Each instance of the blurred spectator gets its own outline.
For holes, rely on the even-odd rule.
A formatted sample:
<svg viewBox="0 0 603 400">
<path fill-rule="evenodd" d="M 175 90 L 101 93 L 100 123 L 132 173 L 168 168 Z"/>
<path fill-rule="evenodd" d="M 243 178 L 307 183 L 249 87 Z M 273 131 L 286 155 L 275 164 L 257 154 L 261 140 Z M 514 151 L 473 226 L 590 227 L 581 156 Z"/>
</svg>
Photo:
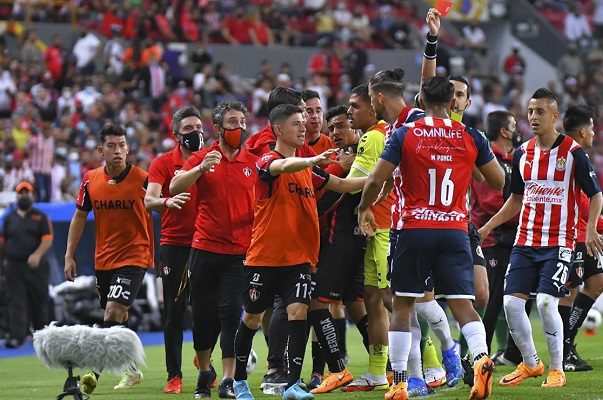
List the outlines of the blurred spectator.
<svg viewBox="0 0 603 400">
<path fill-rule="evenodd" d="M 564 32 L 567 39 L 571 41 L 576 41 L 584 37 L 591 37 L 591 31 L 590 26 L 586 16 L 581 10 L 579 4 L 575 3 L 570 6 L 570 12 L 566 14 L 565 19 L 565 25 Z"/>
<path fill-rule="evenodd" d="M 516 75 L 522 75 L 525 73 L 526 63 L 524 59 L 520 54 L 520 49 L 518 44 L 514 44 L 512 47 L 512 53 L 505 58 L 503 65 L 503 69 L 509 78 L 510 77 Z"/>
<path fill-rule="evenodd" d="M 195 48 L 191 56 L 191 60 L 197 67 L 197 69 L 203 70 L 204 66 L 212 63 L 213 59 L 212 55 L 211 50 L 206 47 L 204 42 L 200 41 L 195 44 Z"/>
<path fill-rule="evenodd" d="M 24 159 L 24 153 L 21 151 L 14 151 L 6 157 L 6 161 L 3 182 L 3 191 L 13 191 L 18 183 L 25 180 L 31 182 L 35 181 L 33 172 L 26 161 Z"/>
<path fill-rule="evenodd" d="M 343 61 L 345 72 L 349 77 L 352 88 L 357 86 L 364 81 L 364 69 L 368 62 L 368 55 L 362 44 L 364 43 L 361 38 L 357 36 L 353 36 L 350 40 L 350 48 L 345 56 Z M 326 105 L 328 103 L 322 103 Z"/>
<path fill-rule="evenodd" d="M 108 75 L 115 77 L 119 77 L 122 75 L 124 68 L 124 59 L 125 47 L 122 38 L 122 25 L 113 25 L 112 30 L 114 36 L 111 40 L 107 41 L 104 48 L 104 53 L 105 63 L 108 67 L 106 71 Z"/>
<path fill-rule="evenodd" d="M 570 76 L 576 77 L 584 72 L 584 65 L 582 59 L 579 54 L 576 43 L 570 42 L 567 47 L 567 51 L 559 60 L 557 64 L 557 71 L 558 79 L 562 81 L 567 77 Z"/>
<path fill-rule="evenodd" d="M 43 60 L 42 53 L 38 43 L 38 39 L 37 34 L 34 30 L 30 30 L 27 34 L 27 38 L 21 48 L 21 59 L 24 63 L 27 68 L 41 64 Z"/>
<path fill-rule="evenodd" d="M 152 106 L 154 111 L 158 111 L 165 96 L 166 88 L 166 70 L 159 62 L 158 57 L 154 54 L 150 56 L 150 62 L 148 66 L 142 70 L 141 79 L 145 85 L 145 96 L 151 99 Z"/>
<path fill-rule="evenodd" d="M 259 10 L 256 10 L 251 13 L 250 18 L 248 25 L 248 35 L 252 43 L 257 46 L 268 45 L 274 45 L 274 38 L 268 24 L 262 20 Z"/>
<path fill-rule="evenodd" d="M 594 33 L 595 37 L 599 38 L 603 37 L 603 0 L 595 0 L 596 5 L 595 8 L 594 13 L 593 22 L 595 26 L 595 31 Z"/>
<path fill-rule="evenodd" d="M 480 49 L 485 46 L 486 38 L 484 31 L 479 27 L 476 21 L 472 21 L 469 25 L 467 25 L 462 28 L 462 32 L 465 45 L 468 49 L 472 50 L 476 50 Z"/>
<path fill-rule="evenodd" d="M 80 37 L 73 47 L 73 54 L 76 59 L 76 66 L 79 72 L 85 75 L 92 75 L 95 71 L 95 61 L 98 54 L 99 54 L 101 42 L 93 33 L 83 30 Z"/>
<path fill-rule="evenodd" d="M 55 83 L 55 87 L 58 89 L 62 88 L 64 74 L 65 72 L 67 60 L 67 56 L 63 50 L 62 45 L 62 41 L 60 35 L 54 35 L 52 39 L 52 43 L 46 50 L 44 57 L 46 63 L 46 67 L 52 76 Z"/>
<path fill-rule="evenodd" d="M 266 106 L 270 92 L 273 88 L 272 80 L 264 76 L 261 80 L 258 80 L 257 86 L 254 90 L 252 96 L 252 114 L 257 117 L 267 118 L 268 114 Z"/>
<path fill-rule="evenodd" d="M 320 74 L 326 77 L 333 92 L 333 96 L 336 95 L 339 85 L 343 66 L 342 62 L 337 53 L 335 47 L 336 44 L 329 40 L 324 38 L 319 41 L 319 51 L 310 59 L 308 71 L 311 75 Z"/>
<path fill-rule="evenodd" d="M 25 149 L 30 161 L 30 166 L 35 178 L 35 185 L 36 197 L 39 202 L 50 202 L 52 192 L 51 181 L 52 168 L 54 161 L 55 144 L 54 139 L 50 134 L 50 129 L 42 129 L 42 133 L 34 134 L 26 144 Z"/>
<path fill-rule="evenodd" d="M 15 81 L 10 71 L 0 67 L 0 119 L 6 118 L 10 118 L 12 113 L 12 108 L 13 96 L 17 93 L 17 89 Z"/>
<path fill-rule="evenodd" d="M 222 35 L 227 42 L 231 44 L 247 44 L 251 43 L 248 28 L 249 30 L 248 22 L 245 16 L 245 9 L 242 7 L 237 7 L 235 11 L 234 15 L 230 15 L 225 19 Z"/>
</svg>

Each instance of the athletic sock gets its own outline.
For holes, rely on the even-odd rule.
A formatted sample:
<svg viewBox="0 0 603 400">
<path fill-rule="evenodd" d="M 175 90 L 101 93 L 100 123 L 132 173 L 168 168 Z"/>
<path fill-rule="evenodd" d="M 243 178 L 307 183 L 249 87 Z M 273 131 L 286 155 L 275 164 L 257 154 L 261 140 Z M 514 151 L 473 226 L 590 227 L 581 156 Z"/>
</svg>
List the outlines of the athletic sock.
<svg viewBox="0 0 603 400">
<path fill-rule="evenodd" d="M 479 321 L 473 321 L 468 323 L 461 327 L 461 331 L 467 342 L 468 349 L 472 356 L 475 361 L 479 360 L 483 355 L 487 355 L 488 349 L 486 342 L 486 337 L 485 328 L 481 320 Z"/>
<path fill-rule="evenodd" d="M 248 357 L 251 350 L 254 336 L 257 331 L 247 327 L 243 321 L 241 321 L 235 337 L 235 358 L 236 366 L 234 380 L 237 381 L 247 380 L 247 372 L 246 372 Z"/>
<path fill-rule="evenodd" d="M 537 307 L 542 320 L 544 333 L 550 357 L 550 362 L 549 369 L 563 370 L 563 323 L 558 310 L 558 306 L 559 298 L 545 293 L 537 293 Z"/>
<path fill-rule="evenodd" d="M 571 313 L 569 320 L 569 337 L 572 343 L 573 342 L 577 334 L 578 329 L 581 327 L 595 301 L 586 295 L 582 293 L 578 293 L 574 301 Z"/>
<path fill-rule="evenodd" d="M 331 373 L 342 372 L 346 368 L 338 345 L 337 335 L 337 331 L 331 315 L 328 309 L 311 310 L 308 314 L 308 317 L 314 329 L 317 338 L 323 351 L 323 355 Z"/>
<path fill-rule="evenodd" d="M 320 345 L 317 341 L 312 341 L 312 347 L 311 345 L 312 353 L 311 351 L 312 357 L 312 374 L 317 373 L 322 376 L 324 373 L 325 362 Z"/>
<path fill-rule="evenodd" d="M 408 378 L 416 378 L 423 379 L 422 367 L 421 362 L 421 354 L 420 347 L 421 333 L 419 327 L 411 327 L 412 340 L 408 360 Z"/>
<path fill-rule="evenodd" d="M 385 375 L 388 358 L 388 346 L 379 344 L 369 345 L 369 359 L 368 372 L 376 376 L 381 376 Z"/>
<path fill-rule="evenodd" d="M 510 295 L 505 295 L 503 299 L 505 313 L 509 327 L 509 331 L 517 347 L 520 351 L 524 362 L 529 368 L 535 368 L 540 361 L 536 351 L 532 335 L 532 330 L 529 318 L 525 309 L 526 300 Z"/>
<path fill-rule="evenodd" d="M 416 313 L 427 321 L 435 336 L 440 340 L 442 349 L 449 349 L 454 345 L 454 341 L 452 337 L 446 313 L 438 303 L 434 300 L 423 303 L 415 303 Z"/>
<path fill-rule="evenodd" d="M 412 344 L 412 332 L 394 331 L 390 331 L 388 335 L 390 359 L 394 373 L 394 383 L 407 382 L 407 369 L 408 357 L 410 353 L 410 349 Z"/>
<path fill-rule="evenodd" d="M 340 353 L 344 358 L 347 354 L 346 339 L 347 324 L 347 320 L 344 318 L 339 318 L 337 319 L 333 319 L 333 321 L 337 330 L 338 345 L 339 347 Z"/>
<path fill-rule="evenodd" d="M 498 317 L 496 326 L 495 331 L 495 336 L 497 344 L 497 350 L 504 350 L 506 346 L 508 331 L 508 327 L 504 312 L 500 312 Z"/>
<path fill-rule="evenodd" d="M 421 331 L 421 341 L 420 345 L 422 354 L 424 352 L 428 337 L 429 337 L 429 325 L 427 321 L 419 315 L 418 314 L 418 318 Z"/>
<path fill-rule="evenodd" d="M 442 368 L 441 364 L 437 357 L 436 349 L 430 337 L 427 337 L 426 341 L 426 345 L 424 349 L 422 354 L 423 366 L 425 369 L 430 368 Z"/>
<path fill-rule="evenodd" d="M 563 326 L 563 339 L 564 337 L 563 351 L 564 357 L 569 350 L 568 346 L 571 342 L 570 337 L 570 325 L 569 321 L 572 311 L 572 307 L 560 304 L 558 307 L 560 315 L 562 320 Z"/>
<path fill-rule="evenodd" d="M 292 320 L 288 321 L 289 333 L 287 347 L 288 347 L 287 356 L 288 374 L 289 372 L 287 387 L 291 387 L 299 381 L 301 374 L 307 339 L 306 332 L 306 328 L 307 320 Z"/>
<path fill-rule="evenodd" d="M 362 337 L 364 346 L 368 353 L 369 349 L 369 345 L 368 324 L 368 316 L 364 315 L 359 322 L 355 324 L 358 330 Z M 387 350 L 386 353 L 387 355 Z"/>
</svg>

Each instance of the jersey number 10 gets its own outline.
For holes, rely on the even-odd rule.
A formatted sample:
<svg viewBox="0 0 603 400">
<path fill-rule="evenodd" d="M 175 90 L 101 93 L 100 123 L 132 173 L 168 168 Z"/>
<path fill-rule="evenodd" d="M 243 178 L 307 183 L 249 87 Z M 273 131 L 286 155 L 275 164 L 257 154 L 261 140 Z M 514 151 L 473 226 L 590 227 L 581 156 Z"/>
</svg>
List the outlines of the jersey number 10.
<svg viewBox="0 0 603 400">
<path fill-rule="evenodd" d="M 429 187 L 429 205 L 431 206 L 435 205 L 436 201 L 436 192 L 438 187 L 440 187 L 440 201 L 442 205 L 446 206 L 450 206 L 452 203 L 454 191 L 454 182 L 450 178 L 452 171 L 450 168 L 446 169 L 440 185 L 438 185 L 437 177 L 435 168 L 429 168 L 428 171 L 430 184 Z"/>
</svg>

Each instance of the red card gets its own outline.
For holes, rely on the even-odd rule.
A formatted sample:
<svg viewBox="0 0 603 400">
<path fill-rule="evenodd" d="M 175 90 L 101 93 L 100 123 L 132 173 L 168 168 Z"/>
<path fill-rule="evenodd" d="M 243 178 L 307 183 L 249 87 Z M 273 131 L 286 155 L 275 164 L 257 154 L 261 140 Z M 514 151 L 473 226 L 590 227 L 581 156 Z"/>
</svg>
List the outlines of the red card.
<svg viewBox="0 0 603 400">
<path fill-rule="evenodd" d="M 443 0 L 439 0 L 435 6 L 435 9 L 438 10 L 443 17 L 447 15 L 451 8 L 453 4 L 451 1 Z"/>
</svg>

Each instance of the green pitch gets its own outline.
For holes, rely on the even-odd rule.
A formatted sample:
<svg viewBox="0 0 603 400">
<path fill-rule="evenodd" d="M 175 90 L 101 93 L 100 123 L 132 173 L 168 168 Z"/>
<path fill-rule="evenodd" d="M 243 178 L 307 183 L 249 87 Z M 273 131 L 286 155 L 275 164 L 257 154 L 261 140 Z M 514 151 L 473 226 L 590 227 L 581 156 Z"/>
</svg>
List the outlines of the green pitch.
<svg viewBox="0 0 603 400">
<path fill-rule="evenodd" d="M 542 389 L 540 385 L 544 378 L 532 379 L 523 382 L 520 386 L 512 388 L 502 388 L 495 383 L 506 373 L 511 372 L 511 367 L 498 367 L 495 376 L 495 382 L 491 399 L 591 400 L 603 398 L 603 331 L 596 336 L 588 338 L 580 333 L 577 339 L 579 353 L 594 366 L 594 371 L 567 374 L 568 382 L 567 387 L 560 389 Z M 163 346 L 151 346 L 146 348 L 148 366 L 143 369 L 145 379 L 142 383 L 127 391 L 116 391 L 112 388 L 120 379 L 110 374 L 103 375 L 91 399 L 191 399 L 196 381 L 196 371 L 192 363 L 193 352 L 191 343 L 185 343 L 183 368 L 184 378 L 183 394 L 177 395 L 164 395 L 162 391 L 166 379 Z M 37 399 L 54 399 L 61 391 L 67 373 L 47 369 L 34 357 L 0 359 L 0 400 Z M 356 328 L 350 327 L 348 331 L 348 350 L 350 357 L 350 368 L 353 374 L 359 375 L 366 370 L 367 357 Z M 345 394 L 340 392 L 316 396 L 325 400 L 362 399 L 383 399 L 383 392 L 374 392 Z M 467 399 L 469 391 L 467 386 L 460 385 L 452 389 L 438 389 L 434 399 Z M 253 394 L 259 399 L 277 399 L 276 397 L 263 395 L 258 388 L 264 372 L 264 364 L 260 362 L 257 369 L 249 378 Z M 545 365 L 549 364 L 539 320 L 533 320 L 534 331 L 538 352 L 544 359 Z M 254 348 L 261 360 L 266 358 L 266 350 L 263 335 L 257 334 L 254 343 Z M 307 380 L 310 376 L 311 358 L 309 350 L 306 354 L 303 377 Z M 216 368 L 220 373 L 220 356 L 217 352 L 214 356 Z M 217 391 L 213 390 L 212 395 L 217 400 Z"/>
</svg>

